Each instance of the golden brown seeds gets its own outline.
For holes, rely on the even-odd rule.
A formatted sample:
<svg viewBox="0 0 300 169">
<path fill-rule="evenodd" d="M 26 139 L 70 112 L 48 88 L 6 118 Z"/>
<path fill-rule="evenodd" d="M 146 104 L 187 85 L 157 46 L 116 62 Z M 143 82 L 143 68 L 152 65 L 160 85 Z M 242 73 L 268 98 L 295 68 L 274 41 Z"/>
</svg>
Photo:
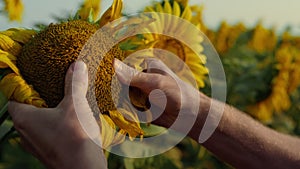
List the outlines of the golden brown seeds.
<svg viewBox="0 0 300 169">
<path fill-rule="evenodd" d="M 27 82 L 33 85 L 35 89 L 47 103 L 49 107 L 55 107 L 62 99 L 64 95 L 64 81 L 66 72 L 71 63 L 73 63 L 78 57 L 82 48 L 92 35 L 97 31 L 97 27 L 87 22 L 77 20 L 79 21 L 71 21 L 60 24 L 50 24 L 48 28 L 38 34 L 28 43 L 23 47 L 23 51 L 18 58 L 17 65 L 20 70 L 22 75 Z M 95 83 L 89 82 L 90 88 L 94 83 L 95 87 L 93 91 L 97 98 L 97 103 L 100 110 L 102 112 L 115 109 L 114 103 L 112 101 L 112 95 L 117 98 L 118 86 L 111 94 L 111 80 L 114 73 L 112 64 L 115 57 L 123 60 L 124 53 L 116 46 L 110 49 L 108 53 L 104 53 L 103 50 L 109 42 L 109 37 L 102 35 L 98 41 L 89 42 L 90 45 L 86 46 L 81 55 L 86 56 L 83 60 L 88 65 L 89 73 L 97 70 L 97 75 L 95 79 Z M 94 62 L 100 56 L 104 56 L 100 63 Z M 88 93 L 87 98 L 91 101 L 91 93 Z"/>
</svg>

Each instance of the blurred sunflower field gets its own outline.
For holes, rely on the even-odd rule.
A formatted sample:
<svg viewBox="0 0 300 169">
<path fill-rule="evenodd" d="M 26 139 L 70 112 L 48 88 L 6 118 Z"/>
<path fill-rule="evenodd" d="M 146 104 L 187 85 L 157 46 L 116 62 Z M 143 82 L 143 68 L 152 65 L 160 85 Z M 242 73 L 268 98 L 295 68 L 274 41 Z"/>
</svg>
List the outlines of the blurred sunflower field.
<svg viewBox="0 0 300 169">
<path fill-rule="evenodd" d="M 215 28 L 210 28 L 204 21 L 203 16 L 205 12 L 204 7 L 199 5 L 191 5 L 188 0 L 163 0 L 154 2 L 140 11 L 169 13 L 182 18 L 193 24 L 205 34 L 214 46 L 220 57 L 225 71 L 227 83 L 227 103 L 247 113 L 265 125 L 278 131 L 294 135 L 300 135 L 300 36 L 293 34 L 289 28 L 279 34 L 274 28 L 266 28 L 261 20 L 255 26 L 249 27 L 242 23 L 230 24 L 224 20 Z M 0 169 L 38 169 L 45 168 L 40 162 L 20 147 L 18 135 L 12 128 L 13 124 L 7 112 L 7 98 L 40 107 L 46 107 L 46 103 L 34 89 L 31 85 L 27 84 L 20 74 L 16 62 L 23 48 L 31 39 L 42 31 L 48 28 L 49 23 L 32 25 L 32 29 L 14 28 L 6 30 L 0 30 L 0 123 Z M 185 138 L 172 149 L 160 155 L 147 158 L 127 158 L 107 153 L 109 169 L 151 169 L 155 168 L 176 169 L 220 169 L 233 168 L 209 152 L 203 147 L 189 138 Z M 155 47 L 164 49 L 176 54 L 189 65 L 196 76 L 196 81 L 201 91 L 210 96 L 210 82 L 207 75 L 209 71 L 205 66 L 205 58 L 210 57 L 205 52 L 205 48 L 201 53 L 202 60 L 194 59 L 195 55 L 179 42 L 164 36 L 154 36 L 149 35 L 134 37 L 125 41 L 119 45 L 123 57 L 137 50 Z M 75 18 L 82 21 L 87 21 L 101 27 L 105 24 L 125 15 L 122 11 L 123 4 L 122 0 L 114 0 L 110 8 L 100 16 L 102 0 L 84 0 L 79 6 Z M 1 14 L 11 21 L 22 22 L 24 3 L 20 0 L 0 0 Z M 142 131 L 143 127 L 138 124 L 131 124 L 131 128 L 125 128 L 120 131 L 132 137 L 143 136 L 146 131 Z M 114 125 L 121 127 L 125 123 L 120 116 L 112 113 L 107 116 L 103 115 L 99 118 L 104 118 Z M 70 22 L 70 16 L 55 18 L 58 23 Z M 115 141 L 119 142 L 122 138 L 111 137 L 106 144 L 110 144 Z M 194 41 L 201 44 L 201 39 Z M 117 123 L 115 118 L 122 122 Z M 128 43 L 133 41 L 136 43 Z"/>
</svg>

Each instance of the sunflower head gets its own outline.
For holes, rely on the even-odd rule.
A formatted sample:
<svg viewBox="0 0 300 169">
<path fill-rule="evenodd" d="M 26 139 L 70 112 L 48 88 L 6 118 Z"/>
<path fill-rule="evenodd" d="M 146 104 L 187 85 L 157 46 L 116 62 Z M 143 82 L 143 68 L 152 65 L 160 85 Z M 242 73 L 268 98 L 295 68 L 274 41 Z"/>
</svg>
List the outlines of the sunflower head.
<svg viewBox="0 0 300 169">
<path fill-rule="evenodd" d="M 24 79 L 30 84 L 32 84 L 37 91 L 50 107 L 55 107 L 62 99 L 64 95 L 64 80 L 66 71 L 72 62 L 76 61 L 79 55 L 81 50 L 90 37 L 96 32 L 98 27 L 85 21 L 78 20 L 59 24 L 51 24 L 44 30 L 38 34 L 28 43 L 24 46 L 22 52 L 18 58 L 17 65 Z M 95 93 L 100 111 L 103 112 L 115 109 L 111 96 L 111 80 L 114 73 L 112 66 L 112 63 L 115 55 L 118 59 L 122 59 L 122 51 L 117 47 L 112 48 L 106 55 L 101 62 L 99 66 L 95 67 L 89 60 L 96 60 L 97 54 L 95 53 L 101 54 L 101 49 L 98 44 L 94 44 L 98 46 L 93 49 L 94 52 L 90 53 L 92 56 L 85 60 L 91 69 L 95 69 L 97 70 L 95 86 Z M 105 47 L 105 41 L 108 41 L 108 37 L 102 37 L 101 42 Z"/>
<path fill-rule="evenodd" d="M 208 70 L 205 65 L 206 63 L 206 57 L 204 54 L 204 49 L 203 44 L 204 38 L 203 34 L 199 33 L 201 29 L 202 24 L 201 20 L 197 19 L 202 9 L 197 8 L 189 6 L 186 0 L 164 0 L 163 2 L 159 2 L 151 6 L 145 8 L 144 12 L 147 12 L 150 17 L 145 16 L 145 20 L 150 18 L 157 20 L 145 28 L 145 32 L 150 32 L 143 34 L 143 39 L 145 43 L 144 48 L 156 48 L 160 49 L 165 50 L 174 54 L 184 62 L 190 68 L 197 83 L 198 87 L 203 88 L 205 85 L 204 79 L 205 80 L 208 73 Z M 152 56 L 157 57 L 166 63 L 175 63 L 170 57 L 164 58 L 160 57 L 159 53 L 154 52 Z M 182 73 L 183 67 L 176 64 L 170 64 L 171 70 L 175 70 L 175 72 Z M 139 46 L 139 40 L 131 39 L 132 43 Z M 190 42 L 193 46 L 185 43 L 183 42 Z"/>
</svg>

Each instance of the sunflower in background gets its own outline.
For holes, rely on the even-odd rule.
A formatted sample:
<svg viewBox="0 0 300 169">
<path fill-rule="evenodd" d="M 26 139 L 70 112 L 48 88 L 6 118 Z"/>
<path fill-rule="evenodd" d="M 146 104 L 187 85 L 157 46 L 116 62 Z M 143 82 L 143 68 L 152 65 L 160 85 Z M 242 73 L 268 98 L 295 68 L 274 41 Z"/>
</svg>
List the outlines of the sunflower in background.
<svg viewBox="0 0 300 169">
<path fill-rule="evenodd" d="M 240 35 L 246 31 L 246 27 L 241 23 L 239 23 L 235 25 L 229 25 L 227 22 L 223 21 L 220 25 L 217 32 L 215 33 L 207 32 L 209 39 L 211 40 L 215 47 L 217 51 L 220 55 L 224 54 L 230 50 L 235 44 Z"/>
<path fill-rule="evenodd" d="M 157 24 L 151 24 L 147 28 L 151 32 L 169 32 L 170 34 L 188 38 L 194 46 L 195 51 L 192 50 L 185 44 L 174 38 L 163 35 L 153 34 L 144 35 L 149 42 L 153 44 L 153 48 L 157 48 L 166 50 L 173 53 L 186 63 L 193 73 L 195 79 L 197 83 L 198 87 L 202 88 L 205 86 L 204 79 L 206 79 L 206 75 L 208 74 L 208 69 L 204 65 L 206 62 L 206 57 L 203 53 L 204 48 L 201 44 L 204 39 L 202 34 L 199 34 L 199 31 L 189 29 L 184 25 L 173 23 L 167 20 L 168 18 L 167 17 L 163 18 L 156 15 L 152 15 L 153 18 L 157 19 Z M 193 12 L 191 8 L 187 3 L 180 1 L 181 2 L 173 1 L 168 1 L 166 0 L 162 3 L 158 3 L 154 6 L 146 7 L 145 12 L 163 13 L 175 16 L 184 19 L 189 22 L 193 24 L 200 30 L 201 26 L 198 21 L 193 19 Z M 195 24 L 191 21 L 196 21 Z M 172 70 L 176 68 L 171 67 Z M 166 61 L 170 63 L 172 61 Z M 166 20 L 161 20 L 165 18 Z"/>
<path fill-rule="evenodd" d="M 179 40 L 165 35 L 154 33 L 148 33 L 136 36 L 126 41 L 132 45 L 140 50 L 145 49 L 153 49 L 158 48 L 172 53 L 182 60 L 189 68 L 193 74 L 195 80 L 196 80 L 198 88 L 203 88 L 205 85 L 204 80 L 207 78 L 208 70 L 205 66 L 206 61 L 206 57 L 203 53 L 204 47 L 203 49 L 202 43 L 204 39 L 202 34 L 199 34 L 199 29 L 200 31 L 202 26 L 201 20 L 198 19 L 199 15 L 199 11 L 201 14 L 201 8 L 197 8 L 189 6 L 187 1 L 173 0 L 175 1 L 164 0 L 164 1 L 155 3 L 153 6 L 147 6 L 144 10 L 144 12 L 148 13 L 152 16 L 144 16 L 145 20 L 150 18 L 156 20 L 145 28 L 144 32 L 167 32 L 171 35 L 175 35 L 178 37 L 187 38 L 191 44 L 194 44 L 193 50 L 185 44 Z M 144 53 L 148 57 L 156 57 L 160 59 L 166 63 L 172 63 L 172 65 L 167 64 L 171 70 L 175 71 L 178 75 L 183 74 L 179 77 L 186 77 L 185 72 L 181 72 L 182 68 L 181 66 L 173 62 L 172 58 L 159 58 L 160 55 L 154 51 L 154 53 Z M 171 17 L 181 18 L 185 20 L 189 23 L 194 24 L 198 31 L 192 30 L 193 29 L 186 30 L 190 27 L 186 24 L 172 23 L 179 21 Z M 135 62 L 142 63 L 142 57 L 141 60 Z"/>
<path fill-rule="evenodd" d="M 78 12 L 79 12 L 80 17 L 83 19 L 88 19 L 88 17 L 90 16 L 90 12 L 94 20 L 96 20 L 100 12 L 101 6 L 100 8 L 101 0 L 85 0 L 83 4 L 81 6 Z"/>
<path fill-rule="evenodd" d="M 299 64 L 300 50 L 296 47 L 289 43 L 281 43 L 275 52 L 275 57 L 276 63 L 275 67 L 277 71 L 277 75 L 273 78 L 272 83 L 272 90 L 269 96 L 263 100 L 255 104 L 248 107 L 248 110 L 250 113 L 261 121 L 266 123 L 270 123 L 274 114 L 279 114 L 288 111 L 292 104 L 291 97 L 292 93 L 296 90 L 300 83 L 299 78 L 299 66 L 295 66 Z M 269 48 L 265 46 L 264 50 L 268 50 Z"/>
<path fill-rule="evenodd" d="M 271 30 L 265 29 L 260 21 L 256 26 L 253 31 L 253 35 L 252 39 L 249 43 L 250 48 L 251 48 L 260 53 L 267 52 L 265 51 L 270 51 L 274 50 L 277 44 L 278 40 L 274 29 Z"/>
<path fill-rule="evenodd" d="M 24 8 L 22 1 L 23 0 L 3 0 L 4 4 L 4 12 L 7 14 L 10 21 L 17 21 L 21 22 L 22 20 L 22 16 Z"/>
</svg>

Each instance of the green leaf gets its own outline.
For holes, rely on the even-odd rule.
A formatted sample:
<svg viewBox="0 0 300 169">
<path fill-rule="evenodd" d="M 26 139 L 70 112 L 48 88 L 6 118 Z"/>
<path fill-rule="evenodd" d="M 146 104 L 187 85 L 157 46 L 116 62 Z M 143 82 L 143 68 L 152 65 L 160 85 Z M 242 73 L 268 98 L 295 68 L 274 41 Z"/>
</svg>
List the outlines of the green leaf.
<svg viewBox="0 0 300 169">
<path fill-rule="evenodd" d="M 8 120 L 6 120 L 2 125 L 1 123 L 0 130 L 0 137 L 2 140 L 2 138 L 13 126 L 13 125 L 12 121 Z"/>
<path fill-rule="evenodd" d="M 81 19 L 80 14 L 80 10 L 78 10 L 73 18 L 73 20 L 77 20 Z"/>
<path fill-rule="evenodd" d="M 7 113 L 7 108 L 8 100 L 0 90 L 0 116 L 2 116 L 6 111 Z"/>
<path fill-rule="evenodd" d="M 161 154 L 162 155 L 157 155 L 152 157 L 144 158 L 135 158 L 137 159 L 131 158 L 124 158 L 124 162 L 125 166 L 126 169 L 164 169 L 179 169 L 179 167 L 175 164 L 177 161 L 173 159 L 168 158 L 168 156 Z"/>
<path fill-rule="evenodd" d="M 139 46 L 139 45 L 132 43 L 131 40 L 128 40 L 119 44 L 120 49 L 126 51 L 132 50 L 136 50 Z"/>
<path fill-rule="evenodd" d="M 26 169 L 45 169 L 46 167 L 39 161 L 29 153 L 25 151 L 24 150 L 16 141 L 13 141 L 16 139 L 9 139 L 11 140 L 5 142 L 4 144 L 0 145 L 1 150 L 0 155 L 0 169 L 1 169 L 2 165 L 5 169 L 21 169 L 19 168 Z"/>
<path fill-rule="evenodd" d="M 142 130 L 143 128 L 144 133 L 144 137 L 150 137 L 158 135 L 166 131 L 167 129 L 163 127 L 158 126 L 153 124 L 148 125 L 144 123 L 142 123 L 141 126 Z"/>
<path fill-rule="evenodd" d="M 138 40 L 143 40 L 144 39 L 144 35 L 142 34 L 137 34 L 136 36 Z"/>
<path fill-rule="evenodd" d="M 94 23 L 94 19 L 93 14 L 94 16 L 93 8 L 91 8 L 89 12 L 89 15 L 87 19 L 88 22 L 93 24 Z"/>
</svg>

